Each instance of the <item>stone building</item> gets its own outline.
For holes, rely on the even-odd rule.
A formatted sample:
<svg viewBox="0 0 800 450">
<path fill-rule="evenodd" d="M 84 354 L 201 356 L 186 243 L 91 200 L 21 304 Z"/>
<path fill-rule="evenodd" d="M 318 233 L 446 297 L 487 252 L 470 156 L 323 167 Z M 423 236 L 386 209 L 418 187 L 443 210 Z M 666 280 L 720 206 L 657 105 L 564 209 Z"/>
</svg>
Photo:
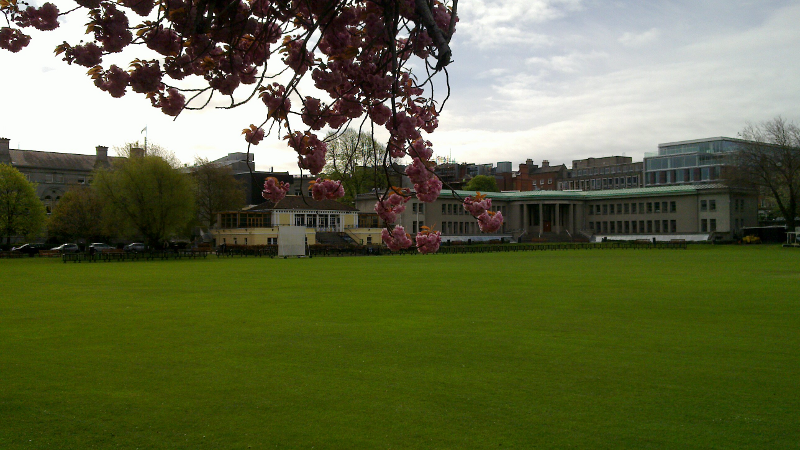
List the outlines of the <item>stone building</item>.
<svg viewBox="0 0 800 450">
<path fill-rule="evenodd" d="M 431 226 L 442 233 L 443 241 L 480 241 L 504 238 L 513 241 L 528 241 L 534 239 L 545 239 L 554 241 L 612 239 L 651 239 L 666 240 L 676 238 L 698 240 L 739 238 L 744 227 L 757 226 L 757 195 L 754 191 L 715 184 L 591 191 L 568 191 L 546 190 L 515 192 L 485 193 L 493 202 L 493 210 L 502 212 L 505 221 L 500 231 L 490 234 L 481 233 L 474 218 L 465 211 L 462 205 L 463 198 L 476 194 L 468 191 L 443 191 L 436 202 L 427 204 L 412 198 L 406 205 L 405 211 L 399 215 L 398 223 L 414 234 L 423 226 Z M 357 197 L 356 206 L 361 212 L 370 212 L 374 209 L 375 197 L 366 195 Z"/>
<path fill-rule="evenodd" d="M 0 138 L 0 163 L 8 164 L 17 169 L 30 181 L 37 184 L 37 194 L 44 204 L 48 215 L 61 197 L 71 186 L 87 184 L 91 181 L 92 171 L 100 167 L 108 167 L 114 158 L 108 156 L 108 147 L 102 146 L 96 146 L 94 155 L 72 154 L 30 150 L 10 149 L 10 138 Z"/>
</svg>

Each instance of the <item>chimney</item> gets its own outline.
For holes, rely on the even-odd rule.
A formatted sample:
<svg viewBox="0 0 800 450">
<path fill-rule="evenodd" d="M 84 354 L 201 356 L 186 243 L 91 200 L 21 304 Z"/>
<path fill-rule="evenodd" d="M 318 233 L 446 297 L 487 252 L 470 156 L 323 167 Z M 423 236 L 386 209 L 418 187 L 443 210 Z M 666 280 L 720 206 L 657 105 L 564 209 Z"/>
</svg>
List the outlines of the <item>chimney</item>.
<svg viewBox="0 0 800 450">
<path fill-rule="evenodd" d="M 550 167 L 549 166 L 549 161 L 547 160 L 543 160 L 542 163 L 542 168 Z"/>
<path fill-rule="evenodd" d="M 145 150 L 141 148 L 136 147 L 136 148 L 132 147 L 130 150 L 130 157 L 133 158 L 141 158 L 145 156 Z"/>
<path fill-rule="evenodd" d="M 96 150 L 95 167 L 101 166 L 109 166 L 108 155 L 108 147 L 104 146 L 96 146 Z"/>
<path fill-rule="evenodd" d="M 10 139 L 6 138 L 0 138 L 0 163 L 11 164 L 10 153 Z"/>
</svg>

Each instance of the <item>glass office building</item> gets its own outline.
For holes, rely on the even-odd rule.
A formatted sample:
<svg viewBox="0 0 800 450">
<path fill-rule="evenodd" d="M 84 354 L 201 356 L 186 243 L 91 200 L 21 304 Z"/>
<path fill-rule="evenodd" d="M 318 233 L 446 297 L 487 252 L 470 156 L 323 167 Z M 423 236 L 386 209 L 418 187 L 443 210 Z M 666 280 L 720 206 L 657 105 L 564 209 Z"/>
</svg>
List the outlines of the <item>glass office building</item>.
<svg viewBox="0 0 800 450">
<path fill-rule="evenodd" d="M 657 153 L 646 155 L 644 159 L 645 173 L 645 186 L 685 184 L 715 182 L 725 178 L 726 167 L 732 163 L 732 155 L 744 141 L 731 138 L 720 137 L 706 139 L 659 144 Z"/>
</svg>

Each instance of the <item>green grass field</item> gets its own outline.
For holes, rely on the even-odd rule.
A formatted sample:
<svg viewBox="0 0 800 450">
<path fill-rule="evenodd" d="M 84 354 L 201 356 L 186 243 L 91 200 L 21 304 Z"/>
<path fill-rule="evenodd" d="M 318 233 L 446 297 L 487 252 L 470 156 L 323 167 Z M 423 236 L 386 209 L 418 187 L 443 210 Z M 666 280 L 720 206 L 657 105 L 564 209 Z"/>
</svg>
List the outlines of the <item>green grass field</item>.
<svg viewBox="0 0 800 450">
<path fill-rule="evenodd" d="M 704 246 L 681 250 L 580 250 L 498 254 L 292 259 L 215 259 L 186 261 L 68 264 L 46 259 L 0 260 L 0 449 L 121 448 L 130 449 L 405 448 L 798 448 L 800 439 L 800 251 L 770 246 Z"/>
</svg>

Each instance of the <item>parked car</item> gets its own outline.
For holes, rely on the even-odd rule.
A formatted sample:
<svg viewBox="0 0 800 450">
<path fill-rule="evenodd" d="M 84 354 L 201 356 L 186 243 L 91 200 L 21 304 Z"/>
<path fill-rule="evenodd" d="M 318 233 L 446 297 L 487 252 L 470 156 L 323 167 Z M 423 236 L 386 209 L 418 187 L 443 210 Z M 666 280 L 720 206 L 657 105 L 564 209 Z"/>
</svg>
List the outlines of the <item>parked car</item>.
<svg viewBox="0 0 800 450">
<path fill-rule="evenodd" d="M 112 250 L 115 248 L 105 243 L 91 243 L 93 244 L 89 245 L 88 249 L 90 253 L 100 253 L 104 251 Z"/>
<path fill-rule="evenodd" d="M 146 246 L 142 243 L 133 243 L 129 244 L 124 247 L 124 251 L 134 253 L 141 253 L 145 251 L 146 250 Z"/>
<path fill-rule="evenodd" d="M 60 252 L 61 253 L 76 253 L 80 252 L 80 249 L 77 244 L 73 243 L 65 243 L 63 244 L 52 248 L 51 250 Z"/>
<path fill-rule="evenodd" d="M 17 252 L 26 254 L 32 257 L 37 254 L 41 250 L 46 250 L 47 246 L 42 243 L 27 243 L 20 246 L 12 248 L 11 252 Z"/>
</svg>

